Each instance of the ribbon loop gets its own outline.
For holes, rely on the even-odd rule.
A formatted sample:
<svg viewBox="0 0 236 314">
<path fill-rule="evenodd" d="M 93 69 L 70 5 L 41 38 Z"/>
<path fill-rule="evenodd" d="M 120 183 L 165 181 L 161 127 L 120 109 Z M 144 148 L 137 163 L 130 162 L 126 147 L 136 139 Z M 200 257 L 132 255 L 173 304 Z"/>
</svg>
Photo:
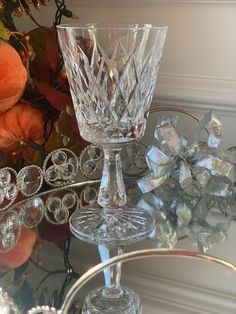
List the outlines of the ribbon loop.
<svg viewBox="0 0 236 314">
<path fill-rule="evenodd" d="M 225 239 L 227 235 L 227 230 L 233 217 L 236 213 L 236 200 L 235 193 L 233 189 L 235 178 L 234 169 L 236 162 L 231 155 L 233 153 L 219 148 L 222 126 L 220 120 L 214 116 L 212 112 L 207 112 L 196 126 L 191 143 L 186 136 L 179 136 L 176 130 L 177 118 L 169 116 L 160 118 L 156 127 L 154 135 L 157 140 L 157 147 L 152 146 L 147 150 L 146 159 L 150 173 L 144 177 L 138 180 L 138 185 L 143 193 L 151 192 L 152 197 L 144 195 L 145 201 L 141 200 L 141 205 L 149 209 L 152 207 L 156 214 L 157 222 L 156 231 L 152 234 L 152 238 L 156 240 L 158 247 L 173 247 L 180 232 L 184 231 L 189 238 L 197 248 L 204 252 L 213 245 Z M 208 220 L 214 210 L 219 210 L 222 219 L 227 219 L 227 222 L 210 225 Z M 200 137 L 204 129 L 208 129 L 208 139 L 206 143 L 200 141 Z"/>
</svg>

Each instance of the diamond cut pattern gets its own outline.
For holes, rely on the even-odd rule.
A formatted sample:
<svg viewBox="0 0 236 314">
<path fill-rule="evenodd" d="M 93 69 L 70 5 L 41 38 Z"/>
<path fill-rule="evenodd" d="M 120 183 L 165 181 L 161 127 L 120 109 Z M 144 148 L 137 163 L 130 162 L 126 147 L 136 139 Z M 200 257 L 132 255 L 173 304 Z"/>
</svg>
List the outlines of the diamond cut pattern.
<svg viewBox="0 0 236 314">
<path fill-rule="evenodd" d="M 150 41 L 150 34 L 151 30 L 148 28 L 137 31 L 137 33 L 126 30 L 119 34 L 120 29 L 114 34 L 108 30 L 103 30 L 104 34 L 100 34 L 99 30 L 95 31 L 91 29 L 89 33 L 90 38 L 80 36 L 72 51 L 68 48 L 72 45 L 62 45 L 62 49 L 69 80 L 72 95 L 77 118 L 81 133 L 87 140 L 99 142 L 100 144 L 104 141 L 110 142 L 110 137 L 115 141 L 127 141 L 129 136 L 134 138 L 141 137 L 145 127 L 146 121 L 144 117 L 145 112 L 149 109 L 153 93 L 155 87 L 157 68 L 161 57 L 165 36 L 158 35 L 154 40 Z M 92 136 L 90 132 L 94 133 L 95 139 L 87 138 Z M 116 36 L 112 43 L 112 36 Z"/>
</svg>

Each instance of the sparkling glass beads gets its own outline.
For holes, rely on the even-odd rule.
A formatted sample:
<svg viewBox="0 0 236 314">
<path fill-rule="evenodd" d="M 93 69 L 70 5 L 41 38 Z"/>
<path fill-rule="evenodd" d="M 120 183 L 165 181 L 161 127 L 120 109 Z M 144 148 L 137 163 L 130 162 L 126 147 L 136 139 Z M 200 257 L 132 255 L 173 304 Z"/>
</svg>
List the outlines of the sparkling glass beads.
<svg viewBox="0 0 236 314">
<path fill-rule="evenodd" d="M 63 148 L 54 151 L 49 154 L 46 158 L 43 165 L 43 171 L 45 180 L 49 185 L 54 186 L 60 186 L 65 185 L 69 183 L 72 183 L 76 176 L 78 169 L 78 161 L 77 157 L 73 152 L 68 149 Z"/>
</svg>

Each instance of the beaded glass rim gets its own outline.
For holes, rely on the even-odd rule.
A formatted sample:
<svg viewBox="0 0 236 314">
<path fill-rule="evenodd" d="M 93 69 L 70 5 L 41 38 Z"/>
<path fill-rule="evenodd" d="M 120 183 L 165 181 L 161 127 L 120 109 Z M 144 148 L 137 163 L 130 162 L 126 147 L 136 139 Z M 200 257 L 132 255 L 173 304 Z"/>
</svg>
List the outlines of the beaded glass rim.
<svg viewBox="0 0 236 314">
<path fill-rule="evenodd" d="M 17 173 L 13 168 L 7 167 L 0 169 L 0 185 L 3 191 L 2 202 L 0 200 L 0 215 L 5 214 L 14 203 L 20 194 L 26 197 L 31 197 L 37 194 L 45 183 L 52 187 L 60 187 L 75 183 L 79 167 L 79 160 L 75 153 L 70 150 L 65 148 L 61 148 L 53 151 L 47 156 L 43 164 L 42 168 L 36 165 L 25 166 Z M 66 157 L 66 161 L 58 165 L 53 165 L 52 158 L 57 154 L 61 154 Z M 50 169 L 55 171 L 56 177 L 51 180 L 48 173 Z M 11 197 L 6 195 L 7 191 L 14 187 Z M 73 164 L 69 159 L 73 160 Z M 64 165 L 66 168 L 64 169 Z M 51 167 L 55 167 L 54 169 Z"/>
<path fill-rule="evenodd" d="M 90 144 L 82 151 L 79 157 L 72 151 L 66 148 L 63 148 L 54 150 L 47 155 L 44 161 L 42 168 L 36 165 L 31 165 L 23 167 L 18 173 L 13 168 L 7 167 L 0 169 L 0 187 L 2 183 L 1 178 L 8 177 L 8 184 L 5 188 L 14 188 L 15 193 L 12 193 L 11 198 L 6 198 L 5 193 L 0 200 L 0 216 L 6 213 L 15 202 L 20 194 L 25 197 L 31 197 L 39 193 L 45 183 L 52 188 L 56 188 L 70 185 L 74 183 L 78 182 L 78 176 L 80 171 L 87 179 L 94 180 L 100 179 L 102 175 L 103 161 L 103 155 L 102 148 L 97 145 Z M 132 161 L 133 164 L 131 168 L 132 172 L 123 169 L 124 176 L 129 177 L 137 177 L 145 173 L 148 169 L 147 164 L 142 161 L 140 157 L 144 156 L 144 150 L 148 149 L 144 143 L 138 142 L 130 145 L 135 145 L 137 152 L 136 156 L 129 156 L 126 151 L 124 151 L 125 159 Z M 99 158 L 89 155 L 89 150 L 99 150 L 101 154 Z M 85 170 L 85 166 L 90 163 L 92 163 L 96 166 L 90 172 Z M 58 164 L 55 156 L 62 159 Z M 136 161 L 140 163 L 141 167 L 136 165 Z"/>
</svg>

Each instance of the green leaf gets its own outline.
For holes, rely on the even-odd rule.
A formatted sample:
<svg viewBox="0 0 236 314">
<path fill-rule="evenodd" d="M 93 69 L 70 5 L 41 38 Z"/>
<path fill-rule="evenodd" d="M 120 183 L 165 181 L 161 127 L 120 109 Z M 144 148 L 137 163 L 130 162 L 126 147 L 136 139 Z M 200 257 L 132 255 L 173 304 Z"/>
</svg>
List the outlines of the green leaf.
<svg viewBox="0 0 236 314">
<path fill-rule="evenodd" d="M 9 286 L 13 285 L 15 277 L 15 270 L 14 270 L 7 272 L 4 276 L 0 278 L 0 286 L 5 290 L 6 290 L 10 287 Z"/>
<path fill-rule="evenodd" d="M 24 282 L 24 280 L 16 280 L 15 277 L 15 270 L 10 270 L 12 271 L 7 272 L 4 276 L 0 278 L 0 287 L 1 287 L 11 296 L 12 296 L 20 290 Z"/>
<path fill-rule="evenodd" d="M 10 33 L 7 28 L 6 28 L 1 20 L 0 21 L 0 38 L 4 40 L 8 41 L 10 37 Z"/>
<path fill-rule="evenodd" d="M 11 296 L 12 296 L 19 292 L 24 283 L 24 280 L 19 280 L 21 281 L 17 281 L 12 284 L 12 285 L 7 288 L 7 293 Z"/>
</svg>

